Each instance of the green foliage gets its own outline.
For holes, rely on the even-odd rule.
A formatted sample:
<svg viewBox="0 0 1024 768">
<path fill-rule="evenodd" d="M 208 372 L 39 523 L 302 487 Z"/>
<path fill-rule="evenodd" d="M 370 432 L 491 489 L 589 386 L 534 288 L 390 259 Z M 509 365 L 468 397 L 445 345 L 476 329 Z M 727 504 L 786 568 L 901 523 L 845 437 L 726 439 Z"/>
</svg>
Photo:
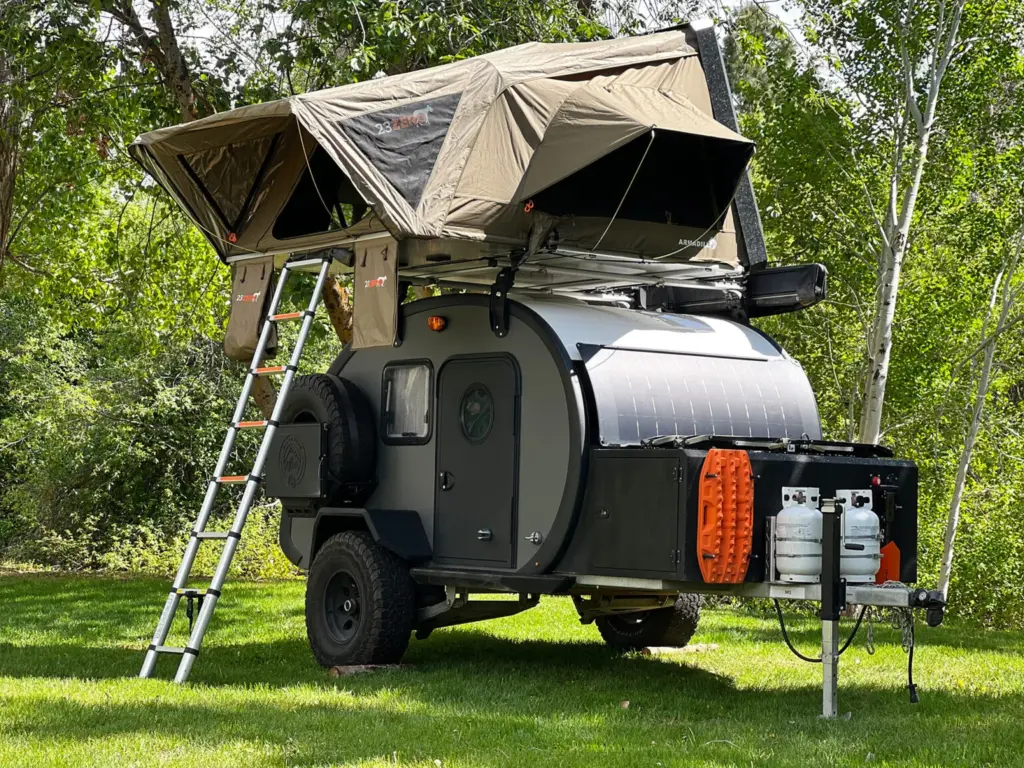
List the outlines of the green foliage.
<svg viewBox="0 0 1024 768">
<path fill-rule="evenodd" d="M 302 92 L 446 63 L 526 42 L 565 42 L 606 36 L 607 30 L 587 14 L 576 0 L 537 1 L 510 3 L 499 0 L 424 0 L 402 1 L 354 0 L 345 4 L 321 0 L 261 0 L 250 5 L 243 3 L 230 9 L 230 28 L 241 38 L 262 40 L 257 60 L 253 62 L 254 84 L 275 81 L 284 92 Z M 279 33 L 268 34 L 267 13 L 288 19 Z M 232 62 L 235 42 L 223 43 L 220 62 Z"/>
<path fill-rule="evenodd" d="M 6 333 L 0 336 L 0 447 L 0 469 L 7 481 L 0 486 L 0 543 L 13 558 L 54 564 L 66 569 L 93 568 L 172 570 L 181 553 L 218 454 L 226 421 L 235 406 L 244 368 L 224 358 L 219 342 L 227 316 L 228 274 L 193 227 L 171 213 L 162 199 L 141 195 L 128 205 L 97 207 L 95 219 L 66 243 L 68 260 L 54 263 L 49 276 L 37 279 L 30 292 L 0 294 L 0 313 Z M 276 544 L 276 507 L 255 513 L 236 569 L 253 575 L 279 575 L 290 571 Z M 326 322 L 320 322 L 305 363 L 320 370 L 334 357 Z M 214 520 L 226 524 L 232 512 L 228 493 L 222 495 Z M 237 456 L 253 455 L 255 433 L 243 433 Z"/>
<path fill-rule="evenodd" d="M 0 89 L 0 97 L 17 103 L 23 123 L 10 252 L 12 256 L 0 290 L 0 557 L 55 565 L 65 569 L 174 570 L 220 448 L 224 427 L 241 385 L 243 367 L 227 361 L 219 350 L 228 308 L 228 274 L 198 232 L 129 161 L 123 149 L 138 133 L 179 118 L 154 61 L 133 37 L 90 4 L 49 0 L 38 9 L 6 17 L 0 38 L 16 42 L 17 70 L 33 74 Z M 572 2 L 510 5 L 490 2 L 336 4 L 287 1 L 281 4 L 241 3 L 228 8 L 205 2 L 182 2 L 175 7 L 178 34 L 203 112 L 280 96 L 296 83 L 302 90 L 442 62 L 526 41 L 589 38 L 604 32 Z M 272 504 L 254 511 L 234 568 L 251 576 L 278 575 L 292 570 L 277 546 L 277 506 Z M 308 371 L 324 370 L 339 350 L 332 329 L 324 320 L 315 324 L 304 361 Z M 232 512 L 230 488 L 214 511 L 214 524 L 227 524 Z M 267 24 L 268 12 L 289 21 L 280 31 Z M 255 448 L 243 441 L 236 453 L 240 462 Z M 196 567 L 212 570 L 208 547 Z M 281 344 L 287 350 L 296 329 L 288 327 Z M 209 37 L 211 25 L 228 33 Z"/>
<path fill-rule="evenodd" d="M 839 439 L 853 439 L 876 264 L 878 228 L 874 213 L 886 199 L 893 137 L 885 120 L 903 94 L 892 84 L 898 40 L 893 37 L 900 4 L 839 4 L 818 0 L 804 3 L 811 47 L 795 42 L 781 24 L 756 5 L 739 11 L 725 51 L 741 107 L 742 131 L 758 143 L 754 177 L 771 257 L 780 262 L 821 261 L 829 267 L 831 300 L 812 310 L 759 322 L 803 364 L 815 389 L 826 435 Z M 919 506 L 921 583 L 935 583 L 955 467 L 962 447 L 974 391 L 973 362 L 992 285 L 1011 240 L 1024 218 L 1021 100 L 1012 98 L 1024 83 L 1020 50 L 1012 43 L 1024 22 L 1024 6 L 994 1 L 967 6 L 964 38 L 974 39 L 947 77 L 948 94 L 938 119 L 945 128 L 932 139 L 933 166 L 926 173 L 899 300 L 887 399 L 886 443 L 920 466 L 922 487 Z M 987 405 L 987 422 L 970 473 L 951 596 L 953 613 L 995 624 L 1018 625 L 1024 620 L 1024 585 L 1018 574 L 1024 554 L 1024 534 L 1016 523 L 1022 478 L 1015 457 L 1024 454 L 1019 386 L 1022 338 L 1012 331 L 1000 341 L 1001 367 Z M 909 46 L 921 44 L 919 29 L 906 37 Z M 982 20 L 1000 18 L 998 31 Z"/>
</svg>

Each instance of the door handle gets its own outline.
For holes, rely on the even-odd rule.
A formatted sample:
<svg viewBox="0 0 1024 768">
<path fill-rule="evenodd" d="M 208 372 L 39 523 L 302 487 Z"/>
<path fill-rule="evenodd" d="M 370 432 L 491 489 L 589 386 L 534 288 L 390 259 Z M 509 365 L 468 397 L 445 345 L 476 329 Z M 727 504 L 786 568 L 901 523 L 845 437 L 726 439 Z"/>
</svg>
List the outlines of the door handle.
<svg viewBox="0 0 1024 768">
<path fill-rule="evenodd" d="M 492 533 L 490 529 L 480 529 L 477 533 L 478 540 L 483 541 L 492 541 Z"/>
<path fill-rule="evenodd" d="M 444 491 L 451 490 L 454 486 L 454 476 L 451 472 L 443 471 L 439 473 L 440 490 Z"/>
</svg>

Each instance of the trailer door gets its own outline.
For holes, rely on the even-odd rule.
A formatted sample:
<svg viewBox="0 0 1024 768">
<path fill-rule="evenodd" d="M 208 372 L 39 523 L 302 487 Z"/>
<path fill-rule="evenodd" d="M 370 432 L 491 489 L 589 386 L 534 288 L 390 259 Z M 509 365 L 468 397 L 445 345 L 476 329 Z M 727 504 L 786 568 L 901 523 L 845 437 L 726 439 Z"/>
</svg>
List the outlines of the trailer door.
<svg viewBox="0 0 1024 768">
<path fill-rule="evenodd" d="M 434 561 L 512 567 L 515 561 L 514 538 L 518 453 L 518 419 L 519 397 L 518 372 L 510 357 L 463 357 L 449 361 L 440 370 L 438 388 L 438 435 L 437 476 L 434 534 Z"/>
</svg>

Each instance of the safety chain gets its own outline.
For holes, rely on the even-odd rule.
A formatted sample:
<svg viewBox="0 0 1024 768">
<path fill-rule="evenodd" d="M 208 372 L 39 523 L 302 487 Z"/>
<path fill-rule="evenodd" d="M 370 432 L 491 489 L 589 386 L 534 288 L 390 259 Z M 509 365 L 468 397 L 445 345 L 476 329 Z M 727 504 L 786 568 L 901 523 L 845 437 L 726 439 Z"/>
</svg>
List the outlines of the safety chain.
<svg viewBox="0 0 1024 768">
<path fill-rule="evenodd" d="M 914 617 L 913 610 L 908 607 L 890 607 L 886 609 L 888 613 L 888 621 L 893 628 L 901 633 L 901 644 L 904 652 L 909 653 L 914 645 Z M 874 625 L 875 611 L 882 611 L 881 607 L 874 607 L 869 609 L 867 618 L 868 622 L 865 644 L 866 651 L 870 655 L 874 655 L 876 648 L 874 642 Z M 899 588 L 906 589 L 906 585 L 896 581 L 889 581 L 880 586 L 884 588 Z"/>
</svg>

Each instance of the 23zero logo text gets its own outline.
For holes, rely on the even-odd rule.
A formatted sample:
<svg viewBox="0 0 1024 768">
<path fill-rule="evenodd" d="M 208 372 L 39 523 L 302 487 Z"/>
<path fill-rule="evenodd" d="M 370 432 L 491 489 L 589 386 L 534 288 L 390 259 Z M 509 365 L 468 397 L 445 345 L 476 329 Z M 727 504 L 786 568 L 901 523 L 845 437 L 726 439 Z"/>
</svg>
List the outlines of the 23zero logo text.
<svg viewBox="0 0 1024 768">
<path fill-rule="evenodd" d="M 428 105 L 420 109 L 415 110 L 409 115 L 403 115 L 387 121 L 376 123 L 377 135 L 381 135 L 408 128 L 421 126 L 429 124 L 429 113 L 434 110 Z"/>
</svg>

